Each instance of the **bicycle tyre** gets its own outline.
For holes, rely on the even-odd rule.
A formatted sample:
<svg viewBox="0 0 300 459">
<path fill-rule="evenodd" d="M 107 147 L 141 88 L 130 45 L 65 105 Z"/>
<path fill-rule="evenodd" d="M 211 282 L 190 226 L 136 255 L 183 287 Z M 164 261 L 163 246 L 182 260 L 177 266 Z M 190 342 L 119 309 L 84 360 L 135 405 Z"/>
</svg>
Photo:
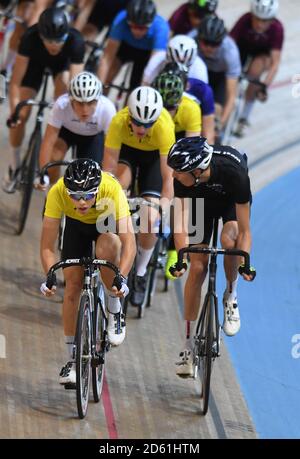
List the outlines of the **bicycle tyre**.
<svg viewBox="0 0 300 459">
<path fill-rule="evenodd" d="M 148 274 L 149 278 L 149 284 L 147 292 L 147 299 L 146 306 L 149 307 L 152 305 L 152 302 L 155 291 L 157 281 L 157 277 L 158 261 L 161 243 L 160 244 L 160 240 L 158 240 L 155 246 L 154 251 L 151 258 L 149 266 L 149 270 Z"/>
<path fill-rule="evenodd" d="M 24 229 L 29 209 L 33 188 L 33 183 L 37 166 L 37 162 L 41 143 L 41 134 L 39 130 L 33 133 L 29 143 L 29 146 L 21 166 L 20 188 L 19 188 L 21 195 L 21 200 L 20 209 L 18 213 L 17 221 L 18 221 L 16 232 L 17 235 L 21 235 Z"/>
<path fill-rule="evenodd" d="M 76 334 L 76 395 L 78 414 L 79 418 L 83 419 L 86 415 L 88 407 L 90 382 L 91 378 L 91 327 L 90 304 L 89 306 L 90 298 L 85 292 L 81 297 L 80 304 L 78 312 L 78 316 Z"/>
<path fill-rule="evenodd" d="M 101 397 L 103 386 L 105 365 L 106 341 L 106 319 L 101 305 L 101 301 L 98 297 L 96 309 L 94 311 L 93 330 L 96 355 L 104 360 L 100 361 L 96 367 L 92 367 L 92 383 L 94 403 L 98 403 Z"/>
<path fill-rule="evenodd" d="M 207 414 L 209 404 L 210 388 L 212 366 L 213 350 L 213 329 L 214 299 L 212 295 L 211 295 L 205 300 L 209 303 L 206 306 L 205 316 L 203 319 L 203 325 L 200 332 L 200 345 L 201 347 L 199 363 L 200 363 L 200 374 L 202 386 L 202 405 L 201 410 L 203 415 Z"/>
</svg>

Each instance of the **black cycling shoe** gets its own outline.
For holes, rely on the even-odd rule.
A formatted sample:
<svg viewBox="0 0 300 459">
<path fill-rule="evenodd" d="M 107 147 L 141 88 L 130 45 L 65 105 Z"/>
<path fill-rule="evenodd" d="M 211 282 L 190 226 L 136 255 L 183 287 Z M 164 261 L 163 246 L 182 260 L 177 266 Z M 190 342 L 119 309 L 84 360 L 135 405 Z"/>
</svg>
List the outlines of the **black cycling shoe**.
<svg viewBox="0 0 300 459">
<path fill-rule="evenodd" d="M 133 288 L 130 302 L 131 301 L 132 305 L 137 306 L 138 306 L 142 305 L 145 297 L 147 279 L 146 275 L 144 276 L 135 276 Z"/>
</svg>

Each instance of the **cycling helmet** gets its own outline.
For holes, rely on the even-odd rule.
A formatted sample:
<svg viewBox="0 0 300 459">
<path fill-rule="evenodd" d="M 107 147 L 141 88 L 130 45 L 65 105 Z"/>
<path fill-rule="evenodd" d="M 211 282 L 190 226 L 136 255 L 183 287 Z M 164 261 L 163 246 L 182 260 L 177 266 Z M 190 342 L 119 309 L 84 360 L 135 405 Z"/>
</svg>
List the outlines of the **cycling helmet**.
<svg viewBox="0 0 300 459">
<path fill-rule="evenodd" d="M 218 0 L 189 0 L 189 4 L 191 8 L 192 8 L 202 17 L 205 15 L 214 13 L 218 5 Z"/>
<path fill-rule="evenodd" d="M 213 151 L 213 147 L 206 142 L 206 138 L 198 136 L 183 138 L 176 142 L 171 148 L 169 152 L 167 162 L 169 166 L 173 169 L 178 172 L 191 172 L 196 169 L 200 169 L 204 170 L 208 168 L 212 157 Z"/>
<path fill-rule="evenodd" d="M 268 19 L 272 19 L 276 16 L 279 6 L 278 0 L 252 0 L 251 3 L 251 12 L 256 16 L 261 19 L 268 20 Z"/>
<path fill-rule="evenodd" d="M 92 73 L 85 71 L 78 73 L 71 81 L 69 88 L 69 93 L 72 98 L 79 102 L 88 102 L 96 100 L 100 100 L 99 99 L 102 93 L 102 84 L 100 80 Z"/>
<path fill-rule="evenodd" d="M 132 117 L 137 121 L 145 124 L 155 122 L 161 114 L 163 107 L 163 103 L 162 98 L 158 91 L 151 87 L 145 86 L 140 86 L 135 89 L 131 94 L 128 100 L 128 105 L 129 111 Z"/>
<path fill-rule="evenodd" d="M 198 50 L 197 48 L 197 44 L 194 39 L 185 35 L 176 35 L 169 41 L 167 49 L 167 60 L 180 63 L 185 65 L 188 67 L 192 65 L 196 58 Z"/>
<path fill-rule="evenodd" d="M 100 185 L 102 176 L 101 175 L 101 169 L 99 165 L 96 161 L 89 159 L 85 158 L 81 158 L 73 161 L 69 164 L 65 172 L 64 177 L 64 183 L 67 189 L 76 192 L 80 191 L 85 192 L 91 191 L 95 189 Z"/>
<path fill-rule="evenodd" d="M 149 26 L 153 21 L 156 14 L 156 6 L 152 0 L 131 0 L 127 7 L 127 20 L 133 24 Z"/>
<path fill-rule="evenodd" d="M 220 44 L 223 40 L 226 34 L 226 30 L 225 26 L 224 21 L 216 16 L 206 16 L 201 23 L 198 29 L 198 39 L 203 40 L 217 44 Z"/>
<path fill-rule="evenodd" d="M 38 25 L 38 29 L 39 33 L 44 39 L 60 41 L 64 41 L 69 33 L 69 25 L 67 17 L 65 13 L 61 8 L 57 8 L 51 7 L 43 11 L 39 18 Z"/>
<path fill-rule="evenodd" d="M 164 67 L 161 73 L 164 73 L 169 72 L 180 77 L 185 87 L 187 82 L 188 76 L 188 67 L 183 64 L 176 62 L 168 62 Z"/>
<path fill-rule="evenodd" d="M 170 109 L 176 107 L 181 100 L 184 89 L 184 85 L 182 79 L 177 75 L 171 72 L 164 72 L 159 75 L 154 82 L 154 86 L 158 91 L 162 97 L 164 106 L 165 108 Z"/>
</svg>

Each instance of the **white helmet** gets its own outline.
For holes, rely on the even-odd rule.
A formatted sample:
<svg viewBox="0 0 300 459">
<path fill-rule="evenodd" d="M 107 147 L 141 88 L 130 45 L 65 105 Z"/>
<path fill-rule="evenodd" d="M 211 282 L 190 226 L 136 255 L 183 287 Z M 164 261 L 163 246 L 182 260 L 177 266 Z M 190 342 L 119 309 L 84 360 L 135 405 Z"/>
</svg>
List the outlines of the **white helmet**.
<svg viewBox="0 0 300 459">
<path fill-rule="evenodd" d="M 92 73 L 85 71 L 78 73 L 71 81 L 69 88 L 69 93 L 72 98 L 79 102 L 88 102 L 98 100 L 102 94 L 102 84 L 100 80 Z"/>
<path fill-rule="evenodd" d="M 135 89 L 130 95 L 128 102 L 129 111 L 132 117 L 137 121 L 144 124 L 155 122 L 161 114 L 163 107 L 163 101 L 161 96 L 158 91 L 151 87 L 145 86 L 140 86 Z"/>
<path fill-rule="evenodd" d="M 256 16 L 261 19 L 266 19 L 264 20 L 272 19 L 276 16 L 278 9 L 279 5 L 278 0 L 252 0 L 251 3 L 251 12 Z"/>
<path fill-rule="evenodd" d="M 192 38 L 185 35 L 176 35 L 169 41 L 167 49 L 167 60 L 183 64 L 188 67 L 192 65 L 196 58 L 198 50 L 196 41 Z"/>
</svg>

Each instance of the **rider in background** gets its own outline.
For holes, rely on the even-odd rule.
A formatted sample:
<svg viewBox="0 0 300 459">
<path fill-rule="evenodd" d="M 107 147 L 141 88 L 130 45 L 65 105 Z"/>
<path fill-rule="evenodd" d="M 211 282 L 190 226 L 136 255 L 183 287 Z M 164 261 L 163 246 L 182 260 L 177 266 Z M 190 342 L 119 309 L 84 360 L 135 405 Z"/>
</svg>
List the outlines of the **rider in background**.
<svg viewBox="0 0 300 459">
<path fill-rule="evenodd" d="M 283 24 L 276 17 L 278 10 L 278 0 L 251 0 L 251 11 L 243 15 L 234 26 L 230 33 L 239 48 L 242 64 L 247 74 L 252 77 L 258 79 L 265 73 L 262 83 L 266 86 L 262 88 L 249 83 L 246 93 L 245 102 L 239 123 L 237 128 L 236 135 L 242 136 L 245 128 L 248 124 L 248 120 L 256 99 L 262 102 L 266 101 L 268 97 L 268 88 L 274 79 L 279 67 L 284 38 L 284 31 Z"/>
<path fill-rule="evenodd" d="M 104 53 L 99 66 L 98 75 L 103 84 L 110 84 L 119 71 L 122 65 L 129 62 L 134 63 L 130 81 L 130 88 L 133 89 L 138 86 L 141 82 L 144 70 L 150 58 L 157 53 L 165 53 L 169 36 L 169 26 L 166 20 L 156 13 L 156 6 L 152 0 L 131 0 L 128 5 L 126 10 L 120 12 L 115 19 L 112 26 Z"/>
<path fill-rule="evenodd" d="M 42 84 L 44 70 L 49 67 L 52 72 L 54 81 L 54 94 L 55 98 L 68 91 L 69 80 L 83 69 L 83 61 L 85 49 L 83 38 L 77 30 L 69 27 L 67 17 L 63 10 L 56 8 L 48 8 L 41 15 L 38 23 L 28 29 L 22 38 L 13 70 L 9 91 L 9 97 L 11 114 L 10 119 L 18 103 L 23 100 L 35 98 Z M 25 132 L 25 126 L 30 114 L 30 107 L 24 107 L 21 112 L 19 121 L 15 124 L 10 126 L 10 141 L 12 153 L 12 157 L 8 172 L 4 179 L 3 188 L 6 192 L 11 192 L 11 185 L 13 180 L 14 172 L 20 163 L 21 146 Z"/>
<path fill-rule="evenodd" d="M 187 34 L 193 30 L 198 28 L 200 24 L 202 19 L 207 15 L 214 14 L 218 5 L 218 0 L 190 0 L 178 8 L 172 15 L 169 20 L 170 27 L 173 35 L 182 34 Z"/>
<path fill-rule="evenodd" d="M 214 94 L 216 113 L 216 119 L 218 120 L 217 133 L 220 134 L 224 128 L 233 109 L 234 109 L 238 86 L 238 82 L 241 71 L 241 65 L 239 51 L 233 39 L 228 36 L 225 28 L 224 21 L 216 16 L 207 16 L 201 23 L 198 30 L 199 53 L 207 65 L 209 77 L 209 83 L 213 90 Z"/>
<path fill-rule="evenodd" d="M 78 74 L 71 80 L 68 94 L 64 94 L 57 99 L 50 113 L 47 126 L 40 151 L 40 168 L 51 161 L 58 161 L 63 160 L 68 149 L 72 146 L 76 146 L 76 158 L 89 158 L 94 160 L 101 164 L 102 160 L 104 145 L 104 136 L 107 132 L 111 121 L 116 112 L 114 105 L 108 98 L 102 95 L 102 82 L 93 74 L 85 71 Z M 49 170 L 50 180 L 53 184 L 59 177 L 59 169 L 50 168 Z"/>
</svg>

